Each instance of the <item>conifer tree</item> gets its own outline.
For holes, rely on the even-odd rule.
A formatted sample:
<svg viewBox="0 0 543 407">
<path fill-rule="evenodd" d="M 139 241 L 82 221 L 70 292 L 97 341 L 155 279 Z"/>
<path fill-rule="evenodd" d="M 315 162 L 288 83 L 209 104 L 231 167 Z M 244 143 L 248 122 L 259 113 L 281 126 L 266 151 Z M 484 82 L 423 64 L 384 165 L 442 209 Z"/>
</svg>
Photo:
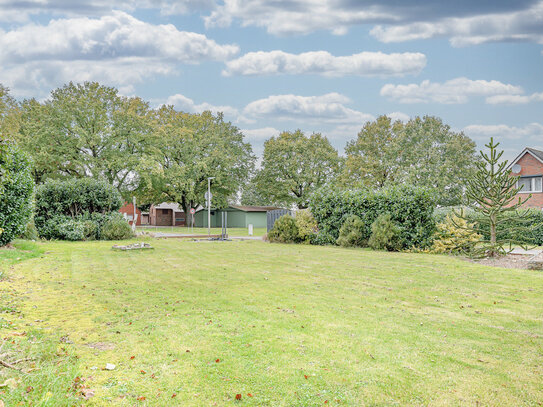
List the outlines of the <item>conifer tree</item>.
<svg viewBox="0 0 543 407">
<path fill-rule="evenodd" d="M 494 256 L 507 253 L 506 245 L 509 245 L 509 252 L 512 248 L 513 241 L 498 239 L 499 226 L 507 220 L 507 213 L 518 210 L 531 196 L 524 198 L 517 196 L 522 187 L 518 187 L 519 176 L 513 176 L 509 169 L 507 160 L 500 161 L 504 151 L 498 151 L 499 144 L 491 138 L 489 143 L 485 145 L 489 150 L 488 154 L 480 151 L 481 160 L 476 163 L 477 168 L 473 176 L 466 182 L 466 194 L 467 204 L 479 217 L 478 222 L 468 227 L 473 231 L 482 235 L 484 230 L 490 231 L 490 239 L 481 246 L 473 249 L 473 254 L 487 256 Z M 454 214 L 462 219 L 467 220 L 467 215 L 464 210 Z M 527 216 L 527 211 L 518 211 L 519 222 Z"/>
</svg>

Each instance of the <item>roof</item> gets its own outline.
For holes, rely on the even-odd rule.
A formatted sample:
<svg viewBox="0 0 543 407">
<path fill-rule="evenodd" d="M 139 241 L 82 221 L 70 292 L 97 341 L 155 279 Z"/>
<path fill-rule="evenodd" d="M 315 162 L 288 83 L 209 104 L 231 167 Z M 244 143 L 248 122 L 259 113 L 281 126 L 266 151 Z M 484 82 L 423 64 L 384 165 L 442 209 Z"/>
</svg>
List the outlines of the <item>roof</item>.
<svg viewBox="0 0 543 407">
<path fill-rule="evenodd" d="M 543 163 L 543 151 L 532 148 L 527 147 L 509 164 L 508 168 L 510 168 L 514 165 L 527 153 L 528 153 L 542 163 Z"/>
<path fill-rule="evenodd" d="M 231 208 L 233 208 L 246 212 L 265 212 L 273 210 L 280 209 L 280 208 L 272 206 L 260 206 L 234 205 L 230 205 Z"/>
<path fill-rule="evenodd" d="M 171 209 L 178 212 L 183 212 L 183 209 L 180 208 L 178 203 L 168 203 L 164 202 L 157 205 L 153 205 L 154 208 L 157 209 Z"/>
<path fill-rule="evenodd" d="M 226 208 L 219 208 L 220 210 L 228 209 L 233 210 L 231 209 L 238 210 L 244 212 L 265 212 L 278 209 L 283 209 L 278 207 L 272 206 L 259 206 L 237 205 L 230 205 Z M 199 207 L 195 212 L 199 212 L 203 210 L 207 210 L 207 208 L 203 207 Z M 214 211 L 218 209 L 218 208 L 212 208 L 210 209 Z"/>
</svg>

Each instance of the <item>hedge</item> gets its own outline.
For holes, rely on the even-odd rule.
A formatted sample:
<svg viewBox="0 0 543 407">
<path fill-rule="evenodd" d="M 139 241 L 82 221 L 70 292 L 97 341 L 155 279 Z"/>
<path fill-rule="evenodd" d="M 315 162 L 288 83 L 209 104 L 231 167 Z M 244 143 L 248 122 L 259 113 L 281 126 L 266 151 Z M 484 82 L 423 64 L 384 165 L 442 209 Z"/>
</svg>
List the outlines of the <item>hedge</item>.
<svg viewBox="0 0 543 407">
<path fill-rule="evenodd" d="M 339 230 L 349 215 L 356 215 L 362 220 L 364 227 L 362 239 L 367 241 L 371 235 L 371 225 L 381 214 L 390 214 L 391 220 L 400 228 L 399 237 L 400 248 L 405 249 L 414 247 L 423 248 L 431 246 L 436 226 L 433 214 L 435 206 L 435 196 L 429 189 L 407 185 L 402 185 L 375 190 L 335 190 L 324 187 L 315 192 L 310 199 L 309 207 L 318 224 L 319 233 L 311 242 L 318 244 L 335 244 L 339 235 Z"/>
<path fill-rule="evenodd" d="M 33 207 L 33 200 L 34 182 L 31 173 L 31 165 L 29 160 L 26 155 L 13 146 L 7 146 L 0 141 L 0 246 L 4 246 L 16 237 L 22 234 L 31 218 Z"/>
<path fill-rule="evenodd" d="M 129 237 L 125 227 L 123 233 L 111 232 L 110 229 L 114 228 L 119 229 L 119 222 L 127 223 L 117 211 L 122 205 L 123 201 L 119 192 L 111 185 L 104 181 L 85 178 L 86 179 L 56 180 L 49 180 L 37 188 L 36 195 L 36 213 L 34 221 L 40 237 L 47 239 L 74 240 L 93 240 L 108 239 L 112 236 Z"/>
</svg>

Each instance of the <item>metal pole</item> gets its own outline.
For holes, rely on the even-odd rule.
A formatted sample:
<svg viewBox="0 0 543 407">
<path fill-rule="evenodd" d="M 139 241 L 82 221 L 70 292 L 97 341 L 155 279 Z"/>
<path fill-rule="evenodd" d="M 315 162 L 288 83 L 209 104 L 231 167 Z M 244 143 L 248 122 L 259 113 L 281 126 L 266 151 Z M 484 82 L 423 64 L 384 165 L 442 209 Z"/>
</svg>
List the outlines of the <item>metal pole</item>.
<svg viewBox="0 0 543 407">
<path fill-rule="evenodd" d="M 208 236 L 210 236 L 210 218 L 211 198 L 210 185 L 210 181 L 216 177 L 209 177 L 207 178 L 208 182 L 208 197 L 207 201 L 208 207 Z"/>
</svg>

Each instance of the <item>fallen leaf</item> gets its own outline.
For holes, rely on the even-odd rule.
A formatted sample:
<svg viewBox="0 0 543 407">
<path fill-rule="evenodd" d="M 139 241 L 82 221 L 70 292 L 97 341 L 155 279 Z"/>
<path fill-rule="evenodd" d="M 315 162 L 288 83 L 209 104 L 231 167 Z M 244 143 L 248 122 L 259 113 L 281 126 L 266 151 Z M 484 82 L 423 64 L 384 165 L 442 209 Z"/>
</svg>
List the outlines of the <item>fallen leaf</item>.
<svg viewBox="0 0 543 407">
<path fill-rule="evenodd" d="M 137 397 L 138 402 L 139 401 L 143 401 L 146 400 L 146 397 L 144 396 L 139 396 L 141 397 Z"/>
<path fill-rule="evenodd" d="M 220 359 L 216 359 L 215 362 L 218 363 L 220 362 Z"/>
<path fill-rule="evenodd" d="M 26 334 L 26 332 L 13 332 L 9 334 L 12 336 L 25 336 Z"/>
<path fill-rule="evenodd" d="M 248 397 L 252 397 L 254 396 L 250 393 L 248 393 L 247 395 Z"/>
<path fill-rule="evenodd" d="M 130 358 L 131 360 L 135 359 L 135 356 L 131 356 Z"/>
<path fill-rule="evenodd" d="M 141 374 L 146 374 L 146 371 L 142 370 L 140 370 Z"/>
<path fill-rule="evenodd" d="M 306 376 L 305 374 L 304 377 L 307 381 L 308 377 L 307 374 Z"/>
<path fill-rule="evenodd" d="M 176 393 L 173 393 L 171 397 L 172 398 L 176 397 Z"/>
<path fill-rule="evenodd" d="M 94 391 L 91 389 L 82 389 L 81 392 L 84 398 L 87 400 L 94 396 Z"/>
<path fill-rule="evenodd" d="M 28 393 L 32 392 L 34 388 L 31 386 L 29 386 L 25 388 L 26 392 L 27 393 Z"/>
<path fill-rule="evenodd" d="M 241 400 L 242 399 L 242 395 L 240 394 L 236 394 L 235 399 L 237 400 Z"/>
</svg>

